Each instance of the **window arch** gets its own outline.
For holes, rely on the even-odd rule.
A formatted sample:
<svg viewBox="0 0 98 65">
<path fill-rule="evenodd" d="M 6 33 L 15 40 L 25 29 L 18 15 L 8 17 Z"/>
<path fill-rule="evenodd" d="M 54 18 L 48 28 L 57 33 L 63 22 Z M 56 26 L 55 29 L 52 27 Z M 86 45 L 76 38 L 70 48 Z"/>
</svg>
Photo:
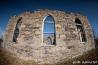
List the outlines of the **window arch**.
<svg viewBox="0 0 98 65">
<path fill-rule="evenodd" d="M 77 17 L 75 20 L 75 22 L 79 36 L 81 42 L 86 42 L 87 41 L 86 38 L 85 32 L 83 26 L 81 22 Z"/>
<path fill-rule="evenodd" d="M 21 21 L 22 17 L 20 18 L 19 18 L 16 24 L 16 25 L 13 36 L 13 42 L 16 42 L 19 35 L 21 23 L 23 23 Z"/>
<path fill-rule="evenodd" d="M 43 43 L 45 43 L 49 45 L 56 45 L 56 37 L 55 24 L 53 17 L 49 15 L 49 16 L 46 17 L 44 21 L 43 30 Z"/>
</svg>

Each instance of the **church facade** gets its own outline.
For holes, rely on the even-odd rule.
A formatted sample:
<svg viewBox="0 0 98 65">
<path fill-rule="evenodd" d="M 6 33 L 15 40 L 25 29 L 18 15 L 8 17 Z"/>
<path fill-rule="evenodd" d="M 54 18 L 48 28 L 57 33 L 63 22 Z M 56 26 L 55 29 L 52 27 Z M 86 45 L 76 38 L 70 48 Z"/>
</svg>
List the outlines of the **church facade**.
<svg viewBox="0 0 98 65">
<path fill-rule="evenodd" d="M 33 13 L 27 12 L 23 13 L 18 16 L 14 16 L 10 19 L 7 27 L 6 30 L 4 37 L 4 41 L 2 45 L 3 47 L 12 53 L 16 54 L 19 58 L 26 60 L 34 60 L 35 62 L 42 63 L 56 63 L 62 61 L 64 59 L 70 59 L 78 56 L 83 54 L 85 52 L 94 48 L 95 47 L 94 43 L 94 39 L 92 29 L 88 20 L 87 17 L 76 13 L 67 13 L 62 11 L 54 10 L 37 10 L 39 11 L 31 12 Z"/>
</svg>

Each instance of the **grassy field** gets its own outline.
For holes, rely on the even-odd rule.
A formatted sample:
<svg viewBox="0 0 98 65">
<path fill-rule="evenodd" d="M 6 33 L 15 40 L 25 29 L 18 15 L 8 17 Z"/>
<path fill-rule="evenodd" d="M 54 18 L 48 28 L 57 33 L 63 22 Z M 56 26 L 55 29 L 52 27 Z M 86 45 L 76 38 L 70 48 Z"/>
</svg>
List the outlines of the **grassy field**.
<svg viewBox="0 0 98 65">
<path fill-rule="evenodd" d="M 57 63 L 52 65 L 97 65 L 98 63 L 98 44 L 96 44 L 96 49 L 93 49 L 89 51 L 83 55 L 77 58 L 70 59 L 69 61 L 64 60 L 62 63 Z M 38 64 L 31 60 L 32 61 L 25 61 L 18 59 L 20 58 L 14 57 L 14 55 L 10 53 L 9 53 L 3 49 L 1 47 L 0 50 L 0 65 L 38 65 Z M 88 61 L 92 63 L 86 63 L 84 62 L 89 62 Z M 42 64 L 45 65 L 50 65 L 48 64 Z M 97 42 L 95 43 L 98 43 L 98 39 Z"/>
</svg>

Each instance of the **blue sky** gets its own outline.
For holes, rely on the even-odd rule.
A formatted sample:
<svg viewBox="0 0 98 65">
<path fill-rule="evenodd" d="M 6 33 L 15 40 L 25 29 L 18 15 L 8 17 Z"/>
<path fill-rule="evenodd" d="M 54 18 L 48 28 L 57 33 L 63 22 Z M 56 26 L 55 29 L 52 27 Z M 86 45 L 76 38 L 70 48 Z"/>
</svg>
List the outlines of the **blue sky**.
<svg viewBox="0 0 98 65">
<path fill-rule="evenodd" d="M 0 29 L 1 27 L 0 35 L 1 37 L 2 32 L 4 32 L 6 28 L 8 21 L 9 20 L 11 16 L 15 15 L 19 15 L 21 13 L 26 11 L 30 11 L 32 12 L 39 9 L 48 9 L 55 10 L 59 10 L 67 12 L 70 12 L 79 13 L 88 17 L 88 21 L 89 20 L 91 25 L 94 30 L 94 31 L 97 36 L 98 30 L 98 0 L 0 0 Z"/>
<path fill-rule="evenodd" d="M 54 33 L 55 32 L 55 28 L 54 30 L 55 27 L 54 24 L 55 26 L 54 20 L 52 16 L 47 16 L 44 22 L 44 31 L 42 32 L 47 33 Z"/>
</svg>

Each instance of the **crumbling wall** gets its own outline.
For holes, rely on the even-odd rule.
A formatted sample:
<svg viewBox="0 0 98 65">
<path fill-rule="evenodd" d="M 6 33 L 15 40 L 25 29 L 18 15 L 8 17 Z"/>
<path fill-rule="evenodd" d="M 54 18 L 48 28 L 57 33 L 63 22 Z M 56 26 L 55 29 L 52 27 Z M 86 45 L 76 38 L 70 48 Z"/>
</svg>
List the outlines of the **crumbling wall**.
<svg viewBox="0 0 98 65">
<path fill-rule="evenodd" d="M 4 39 L 3 47 L 7 49 L 9 51 L 16 54 L 19 58 L 21 58 L 25 60 L 33 60 L 39 63 L 54 63 L 62 61 L 62 60 L 67 58 L 68 59 L 75 57 L 82 54 L 88 50 L 94 48 L 94 42 L 92 30 L 90 25 L 88 21 L 86 16 L 83 16 L 79 14 L 70 13 L 62 12 L 64 11 L 50 10 L 41 10 L 31 13 L 29 12 L 23 13 L 18 16 L 14 16 L 9 20 L 9 24 L 8 24 Z M 48 45 L 44 43 L 43 42 L 43 28 L 44 18 L 49 15 L 50 15 L 54 18 L 56 31 L 56 45 Z M 80 41 L 76 26 L 75 25 L 75 19 L 78 18 L 81 22 L 83 25 L 85 32 L 87 41 L 85 42 L 80 42 Z M 13 39 L 13 35 L 15 28 L 16 23 L 17 25 L 17 21 L 21 16 L 22 18 L 22 23 L 20 29 L 19 35 L 17 39 L 17 42 L 13 42 L 12 39 Z"/>
</svg>

